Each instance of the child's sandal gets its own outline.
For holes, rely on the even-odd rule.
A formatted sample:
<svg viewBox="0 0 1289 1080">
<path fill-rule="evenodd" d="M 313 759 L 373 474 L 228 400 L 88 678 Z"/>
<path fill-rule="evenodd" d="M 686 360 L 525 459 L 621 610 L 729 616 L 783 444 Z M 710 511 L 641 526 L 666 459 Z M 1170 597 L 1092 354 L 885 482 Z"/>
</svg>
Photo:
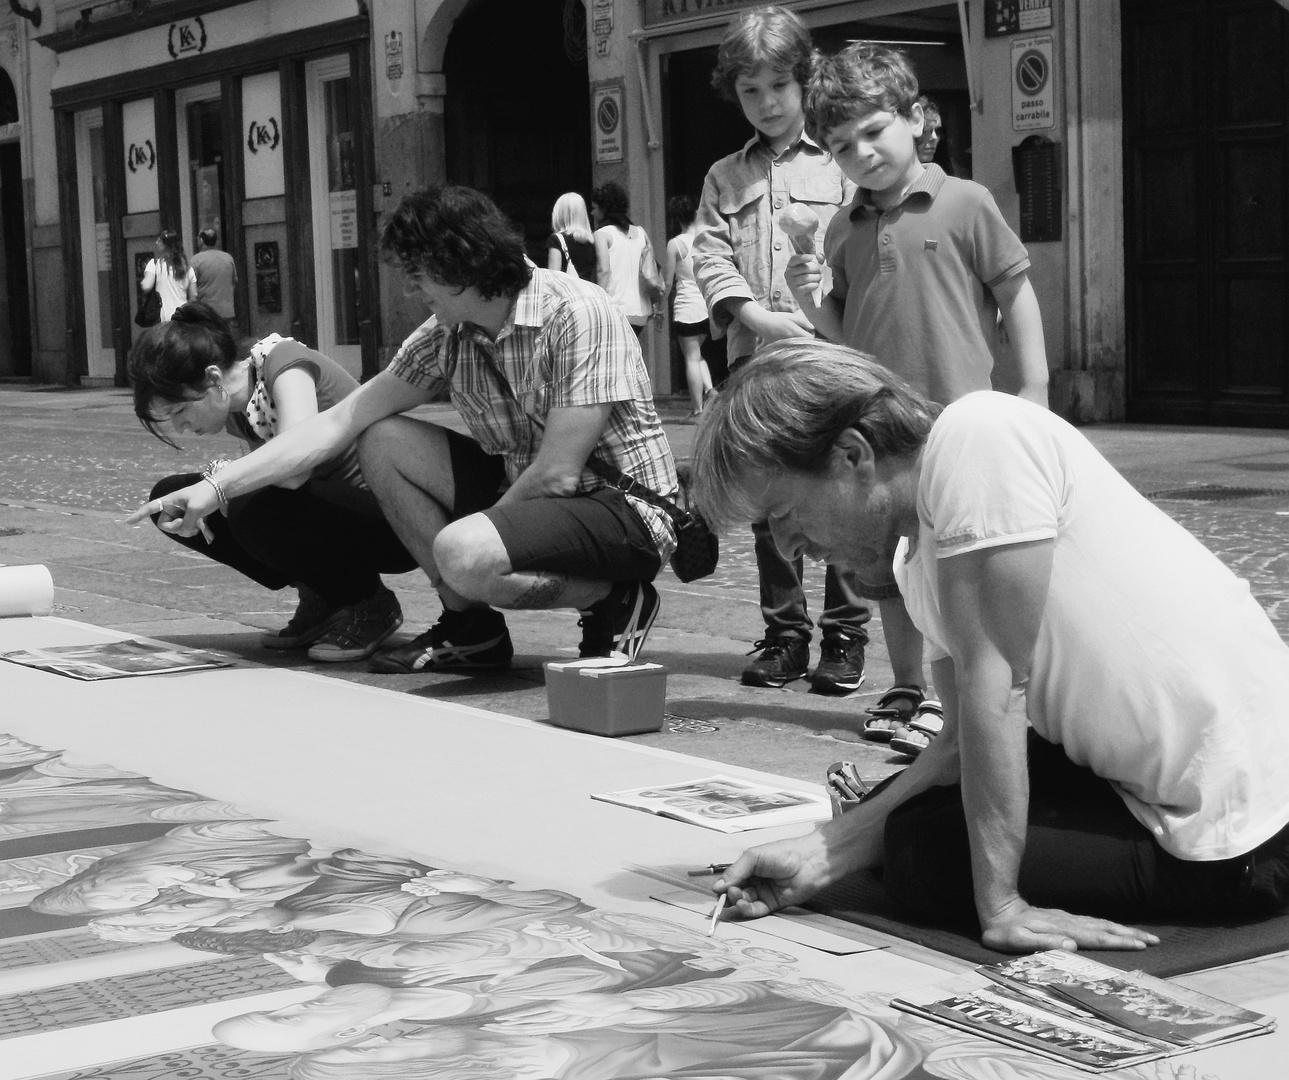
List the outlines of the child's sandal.
<svg viewBox="0 0 1289 1080">
<path fill-rule="evenodd" d="M 940 701 L 926 698 L 918 707 L 912 718 L 908 723 L 905 731 L 890 738 L 890 746 L 893 751 L 912 757 L 918 756 L 943 729 L 943 710 Z"/>
<path fill-rule="evenodd" d="M 923 688 L 913 685 L 893 686 L 879 698 L 875 706 L 868 711 L 868 716 L 863 725 L 862 735 L 867 741 L 889 742 L 895 733 L 907 725 L 925 699 Z"/>
</svg>

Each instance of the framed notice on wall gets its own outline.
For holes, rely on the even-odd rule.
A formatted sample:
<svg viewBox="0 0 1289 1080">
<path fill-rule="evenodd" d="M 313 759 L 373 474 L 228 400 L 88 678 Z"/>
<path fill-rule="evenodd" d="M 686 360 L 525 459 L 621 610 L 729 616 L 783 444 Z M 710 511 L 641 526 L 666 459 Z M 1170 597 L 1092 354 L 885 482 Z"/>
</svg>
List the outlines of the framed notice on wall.
<svg viewBox="0 0 1289 1080">
<path fill-rule="evenodd" d="M 593 133 L 595 149 L 595 160 L 597 164 L 620 162 L 625 159 L 624 134 L 623 84 L 620 79 L 594 85 L 592 94 L 593 122 Z"/>
</svg>

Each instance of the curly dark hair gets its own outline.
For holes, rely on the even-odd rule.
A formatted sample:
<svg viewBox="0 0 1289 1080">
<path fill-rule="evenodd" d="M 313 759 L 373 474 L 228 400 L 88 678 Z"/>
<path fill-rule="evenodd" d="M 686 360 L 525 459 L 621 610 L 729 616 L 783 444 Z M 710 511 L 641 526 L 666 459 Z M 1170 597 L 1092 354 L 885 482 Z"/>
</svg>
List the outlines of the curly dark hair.
<svg viewBox="0 0 1289 1080">
<path fill-rule="evenodd" d="M 489 197 L 473 188 L 456 185 L 431 186 L 404 196 L 382 229 L 380 244 L 385 256 L 408 272 L 422 271 L 438 283 L 454 288 L 476 288 L 484 300 L 517 295 L 531 280 L 531 268 L 526 260 L 523 236 Z"/>
<path fill-rule="evenodd" d="M 625 232 L 633 225 L 628 213 L 629 201 L 626 191 L 617 182 L 609 181 L 594 188 L 591 197 L 591 202 L 599 207 L 602 213 L 604 224 L 613 225 Z"/>
<path fill-rule="evenodd" d="M 697 210 L 697 200 L 693 195 L 684 194 L 674 196 L 667 201 L 667 212 L 673 235 L 682 232 L 690 226 L 695 219 Z"/>
<path fill-rule="evenodd" d="M 157 402 L 180 403 L 200 394 L 206 385 L 206 369 L 213 365 L 225 372 L 250 352 L 236 340 L 228 323 L 204 302 L 195 301 L 179 306 L 169 321 L 148 328 L 133 345 L 128 360 L 128 375 L 133 388 L 135 414 L 147 430 L 162 441 L 177 448 L 177 444 L 162 432 L 151 410 Z"/>
<path fill-rule="evenodd" d="M 831 57 L 820 58 L 808 82 L 803 99 L 806 133 L 818 142 L 824 140 L 830 131 L 864 113 L 879 109 L 909 118 L 919 93 L 917 77 L 906 54 L 896 48 L 858 40 Z"/>
<path fill-rule="evenodd" d="M 763 64 L 775 71 L 790 71 L 797 83 L 804 88 L 810 76 L 812 61 L 812 41 L 810 31 L 798 15 L 784 8 L 776 6 L 763 6 L 745 12 L 730 24 L 719 47 L 716 67 L 712 73 L 711 84 L 724 100 L 737 103 L 736 81 L 740 76 L 751 75 Z"/>
</svg>

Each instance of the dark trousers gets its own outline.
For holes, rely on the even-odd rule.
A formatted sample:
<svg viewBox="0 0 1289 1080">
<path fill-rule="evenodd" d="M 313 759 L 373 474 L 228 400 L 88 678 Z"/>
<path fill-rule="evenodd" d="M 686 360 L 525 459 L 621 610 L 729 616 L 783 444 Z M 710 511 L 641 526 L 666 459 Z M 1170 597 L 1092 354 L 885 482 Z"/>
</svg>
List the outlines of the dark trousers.
<svg viewBox="0 0 1289 1080">
<path fill-rule="evenodd" d="M 1030 810 L 1018 890 L 1028 903 L 1126 922 L 1249 920 L 1272 914 L 1289 904 L 1289 826 L 1247 855 L 1220 861 L 1198 862 L 1179 859 L 1166 852 L 1129 811 L 1110 783 L 1068 760 L 1061 749 L 1030 732 L 1029 744 Z M 885 886 L 890 896 L 913 915 L 931 922 L 976 927 L 969 845 L 960 786 L 951 785 L 928 790 L 898 807 L 888 818 L 885 835 Z"/>
<path fill-rule="evenodd" d="M 296 490 L 271 486 L 231 500 L 227 516 L 216 513 L 205 520 L 214 538 L 209 543 L 199 534 L 191 538 L 165 534 L 188 548 L 232 568 L 271 590 L 304 583 L 332 606 L 352 605 L 370 596 L 381 585 L 379 573 L 402 573 L 417 569 L 417 563 L 387 524 L 372 492 L 339 482 L 311 481 Z M 201 480 L 198 473 L 165 477 L 154 486 L 151 496 L 154 500 Z"/>
<path fill-rule="evenodd" d="M 777 549 L 765 521 L 752 524 L 760 587 L 761 606 L 769 640 L 784 634 L 810 640 L 812 623 L 808 615 L 802 581 L 804 567 L 802 559 L 788 560 Z M 850 570 L 828 565 L 825 572 L 824 610 L 817 620 L 821 637 L 844 635 L 867 643 L 868 635 L 864 625 L 871 619 L 871 609 L 863 600 L 859 582 Z"/>
</svg>

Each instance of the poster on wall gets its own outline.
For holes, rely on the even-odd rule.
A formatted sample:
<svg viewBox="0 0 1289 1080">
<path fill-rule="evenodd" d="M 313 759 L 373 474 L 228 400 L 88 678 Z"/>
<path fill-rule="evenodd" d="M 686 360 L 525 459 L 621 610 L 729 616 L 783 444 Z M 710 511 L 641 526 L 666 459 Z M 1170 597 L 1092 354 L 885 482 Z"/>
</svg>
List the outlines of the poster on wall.
<svg viewBox="0 0 1289 1080">
<path fill-rule="evenodd" d="M 1012 129 L 1016 131 L 1044 129 L 1054 127 L 1055 119 L 1053 65 L 1053 40 L 1051 34 L 1013 39 L 1012 44 Z"/>
<path fill-rule="evenodd" d="M 996 37 L 1049 28 L 1053 25 L 1052 0 L 985 0 L 985 37 Z"/>
<path fill-rule="evenodd" d="M 595 147 L 595 159 L 597 164 L 620 162 L 624 160 L 623 103 L 623 86 L 620 80 L 595 86 L 593 93 L 593 124 Z"/>
<path fill-rule="evenodd" d="M 330 191 L 331 239 L 332 250 L 352 249 L 358 247 L 358 235 L 356 190 Z"/>
</svg>

